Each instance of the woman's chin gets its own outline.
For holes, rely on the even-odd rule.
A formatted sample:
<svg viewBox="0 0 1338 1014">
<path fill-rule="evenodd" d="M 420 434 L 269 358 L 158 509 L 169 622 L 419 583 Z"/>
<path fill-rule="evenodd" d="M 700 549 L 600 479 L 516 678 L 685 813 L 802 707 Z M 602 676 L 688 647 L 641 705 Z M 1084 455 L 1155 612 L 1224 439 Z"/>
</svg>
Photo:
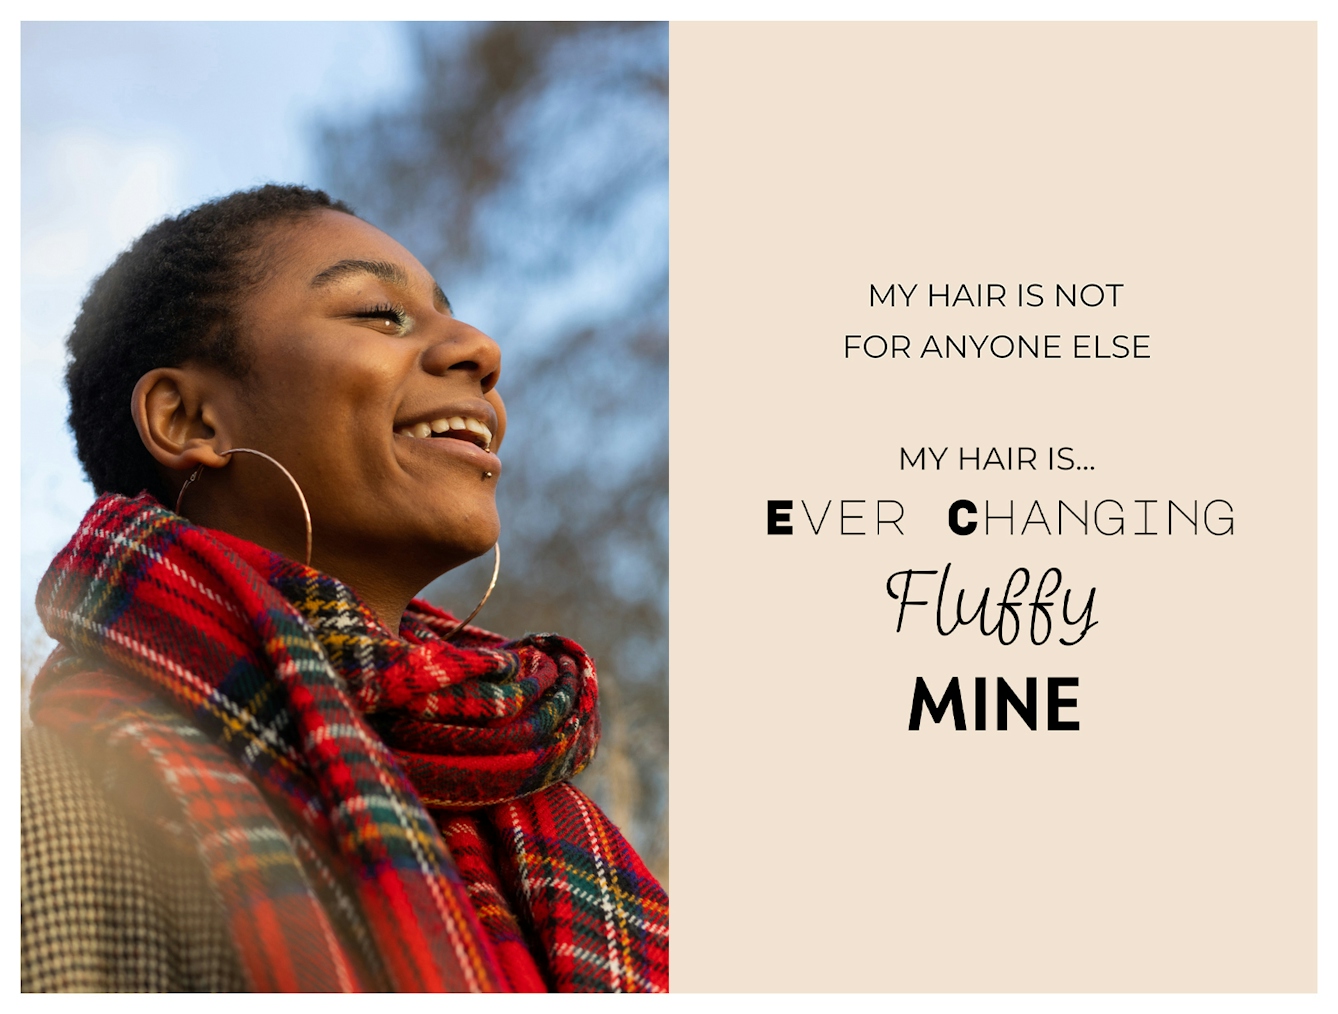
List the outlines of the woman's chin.
<svg viewBox="0 0 1338 1014">
<path fill-rule="evenodd" d="M 481 533 L 464 547 L 467 554 L 463 562 L 482 556 L 492 551 L 499 541 L 500 533 L 500 525 L 495 525 L 485 533 Z"/>
<path fill-rule="evenodd" d="M 494 508 L 478 517 L 470 519 L 471 523 L 451 525 L 449 531 L 443 531 L 440 538 L 433 540 L 436 558 L 449 562 L 448 570 L 489 553 L 499 541 L 501 525 Z"/>
</svg>

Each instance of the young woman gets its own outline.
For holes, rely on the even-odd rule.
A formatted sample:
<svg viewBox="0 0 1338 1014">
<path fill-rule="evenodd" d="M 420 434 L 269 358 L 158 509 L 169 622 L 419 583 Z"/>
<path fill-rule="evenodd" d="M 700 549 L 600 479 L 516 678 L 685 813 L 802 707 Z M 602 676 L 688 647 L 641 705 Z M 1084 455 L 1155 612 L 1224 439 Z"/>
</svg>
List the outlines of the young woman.
<svg viewBox="0 0 1338 1014">
<path fill-rule="evenodd" d="M 149 229 L 93 286 L 69 339 L 71 418 L 82 462 L 100 497 L 42 582 L 37 607 L 59 648 L 34 683 L 24 754 L 22 964 L 24 989 L 483 990 L 667 990 L 667 897 L 618 831 L 567 779 L 589 761 L 599 736 L 595 667 L 576 643 L 551 633 L 509 642 L 413 599 L 438 574 L 495 548 L 500 528 L 494 499 L 507 414 L 496 389 L 502 357 L 494 340 L 458 319 L 430 274 L 400 245 L 318 190 L 269 186 L 209 203 Z"/>
</svg>

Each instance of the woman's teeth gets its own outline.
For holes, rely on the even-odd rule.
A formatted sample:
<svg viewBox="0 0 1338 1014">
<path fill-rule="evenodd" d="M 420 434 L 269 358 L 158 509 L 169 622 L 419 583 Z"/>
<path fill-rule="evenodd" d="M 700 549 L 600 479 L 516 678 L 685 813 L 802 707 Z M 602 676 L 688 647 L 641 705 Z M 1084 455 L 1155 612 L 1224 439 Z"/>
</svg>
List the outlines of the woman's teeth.
<svg viewBox="0 0 1338 1014">
<path fill-rule="evenodd" d="M 430 422 L 421 422 L 402 428 L 398 431 L 400 435 L 417 438 L 425 438 L 450 431 L 467 431 L 480 437 L 483 448 L 489 450 L 492 438 L 491 430 L 484 424 L 474 419 L 458 416 L 436 419 Z"/>
</svg>

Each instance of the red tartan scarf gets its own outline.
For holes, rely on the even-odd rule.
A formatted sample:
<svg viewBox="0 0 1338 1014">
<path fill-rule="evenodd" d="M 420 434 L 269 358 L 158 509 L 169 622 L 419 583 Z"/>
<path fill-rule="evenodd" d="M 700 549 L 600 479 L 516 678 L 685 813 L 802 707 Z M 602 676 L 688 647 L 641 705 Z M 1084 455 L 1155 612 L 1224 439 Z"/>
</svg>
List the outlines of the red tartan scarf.
<svg viewBox="0 0 1338 1014">
<path fill-rule="evenodd" d="M 599 735 L 596 670 L 580 646 L 556 635 L 534 635 L 512 642 L 470 626 L 450 643 L 440 639 L 455 621 L 416 599 L 395 638 L 341 582 L 241 539 L 192 525 L 144 495 L 100 497 L 41 582 L 37 609 L 60 647 L 34 683 L 31 716 L 65 735 L 133 815 L 202 859 L 229 921 L 244 971 L 254 990 L 465 990 L 662 991 L 668 987 L 667 896 L 621 835 L 592 802 L 565 780 L 590 761 Z"/>
</svg>

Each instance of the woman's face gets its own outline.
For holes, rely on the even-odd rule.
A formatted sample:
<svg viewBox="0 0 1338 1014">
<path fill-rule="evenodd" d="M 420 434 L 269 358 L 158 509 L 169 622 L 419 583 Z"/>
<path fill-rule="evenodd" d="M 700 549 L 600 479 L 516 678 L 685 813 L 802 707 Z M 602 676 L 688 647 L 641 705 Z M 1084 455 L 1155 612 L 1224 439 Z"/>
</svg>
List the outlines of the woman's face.
<svg viewBox="0 0 1338 1014">
<path fill-rule="evenodd" d="M 453 316 L 443 293 L 423 266 L 393 239 L 358 218 L 325 210 L 279 228 L 265 243 L 268 271 L 264 283 L 247 294 L 240 312 L 242 345 L 251 369 L 216 406 L 220 437 L 269 453 L 294 473 L 310 504 L 314 537 L 312 565 L 344 578 L 365 594 L 379 594 L 378 581 L 421 586 L 448 568 L 487 551 L 497 541 L 499 525 L 494 496 L 501 465 L 495 453 L 505 425 L 505 409 L 494 389 L 500 370 L 500 349 L 491 338 Z M 302 541 L 302 517 L 291 489 L 269 464 L 237 454 L 222 472 L 233 472 L 227 493 L 251 498 L 250 511 L 263 504 L 267 529 L 289 554 Z"/>
</svg>

